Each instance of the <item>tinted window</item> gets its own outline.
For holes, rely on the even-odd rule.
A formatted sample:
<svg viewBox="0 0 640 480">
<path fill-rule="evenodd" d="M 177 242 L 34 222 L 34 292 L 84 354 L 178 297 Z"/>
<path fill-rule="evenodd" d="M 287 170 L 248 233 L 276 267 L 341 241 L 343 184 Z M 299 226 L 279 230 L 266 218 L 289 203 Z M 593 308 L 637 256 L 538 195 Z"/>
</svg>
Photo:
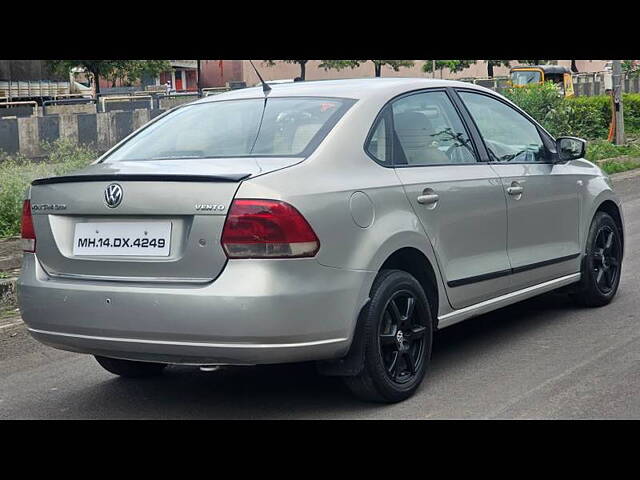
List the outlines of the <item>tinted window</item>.
<svg viewBox="0 0 640 480">
<path fill-rule="evenodd" d="M 393 121 L 395 138 L 394 149 L 394 163 L 401 165 L 426 165 L 476 162 L 476 156 L 473 146 L 460 118 L 445 92 L 424 92 L 400 98 L 392 104 Z"/>
<path fill-rule="evenodd" d="M 343 100 L 320 98 L 292 98 L 253 99 L 222 101 L 189 105 L 178 109 L 149 126 L 120 147 L 107 158 L 106 162 L 131 160 L 258 156 L 299 156 L 312 144 L 322 138 L 352 102 Z"/>
<path fill-rule="evenodd" d="M 459 92 L 459 93 L 475 122 L 488 150 L 491 161 L 498 162 L 547 162 L 545 148 L 539 133 L 535 125 L 517 111 L 502 102 L 485 95 L 467 92 Z"/>
</svg>

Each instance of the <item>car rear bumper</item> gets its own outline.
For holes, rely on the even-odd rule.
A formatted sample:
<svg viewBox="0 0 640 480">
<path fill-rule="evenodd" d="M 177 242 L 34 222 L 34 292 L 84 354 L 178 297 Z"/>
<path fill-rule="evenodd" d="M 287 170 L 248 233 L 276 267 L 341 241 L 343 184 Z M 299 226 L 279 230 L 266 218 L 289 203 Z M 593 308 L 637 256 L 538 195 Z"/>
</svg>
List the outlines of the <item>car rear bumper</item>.
<svg viewBox="0 0 640 480">
<path fill-rule="evenodd" d="M 314 259 L 258 260 L 230 260 L 221 274 L 214 282 L 201 285 L 151 284 L 62 279 L 49 277 L 33 254 L 24 254 L 22 275 L 18 282 L 18 297 L 23 318 L 34 338 L 53 347 L 73 351 L 133 360 L 188 364 L 253 364 L 291 362 L 339 358 L 347 353 L 360 308 L 365 304 L 375 272 L 348 270 L 322 266 Z"/>
</svg>

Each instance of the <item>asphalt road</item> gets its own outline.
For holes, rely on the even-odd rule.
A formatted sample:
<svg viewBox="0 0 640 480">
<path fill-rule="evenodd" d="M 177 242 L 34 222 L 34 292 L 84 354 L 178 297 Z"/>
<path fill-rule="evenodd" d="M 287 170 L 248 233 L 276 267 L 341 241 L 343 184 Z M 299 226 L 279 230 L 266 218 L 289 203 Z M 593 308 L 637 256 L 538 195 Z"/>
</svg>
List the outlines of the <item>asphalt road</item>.
<svg viewBox="0 0 640 480">
<path fill-rule="evenodd" d="M 623 198 L 627 230 L 626 251 L 620 290 L 612 305 L 598 309 L 577 309 L 565 295 L 547 294 L 448 328 L 436 334 L 431 369 L 421 388 L 413 398 L 396 405 L 370 405 L 353 399 L 338 379 L 318 376 L 312 364 L 235 368 L 208 373 L 192 368 L 170 366 L 161 378 L 140 381 L 117 378 L 102 370 L 92 357 L 60 351 L 41 345 L 32 339 L 22 326 L 0 329 L 0 419 L 402 419 L 431 419 L 454 418 L 497 419 L 640 419 L 640 296 L 637 291 L 640 275 L 640 171 L 616 176 L 616 189 Z"/>
</svg>

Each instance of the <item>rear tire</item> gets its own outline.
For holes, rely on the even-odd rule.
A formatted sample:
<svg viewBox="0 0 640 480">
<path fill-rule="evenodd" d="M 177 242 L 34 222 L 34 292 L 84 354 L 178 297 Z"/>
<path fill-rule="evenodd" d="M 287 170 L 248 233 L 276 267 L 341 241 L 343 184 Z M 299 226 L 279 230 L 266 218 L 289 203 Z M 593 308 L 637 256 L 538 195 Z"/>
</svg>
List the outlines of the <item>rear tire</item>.
<svg viewBox="0 0 640 480">
<path fill-rule="evenodd" d="M 141 362 L 111 358 L 99 356 L 95 356 L 95 358 L 100 365 L 106 370 L 113 374 L 128 378 L 140 378 L 156 376 L 160 375 L 167 365 L 160 363 Z"/>
<path fill-rule="evenodd" d="M 584 258 L 582 263 L 581 278 L 576 291 L 573 295 L 574 300 L 580 305 L 588 307 L 596 307 L 603 306 L 611 302 L 617 291 L 621 275 L 622 261 L 622 250 L 621 233 L 612 217 L 604 212 L 597 212 L 592 221 L 587 239 L 587 244 Z"/>
<path fill-rule="evenodd" d="M 385 403 L 395 403 L 409 398 L 419 387 L 424 377 L 430 361 L 432 347 L 433 323 L 428 300 L 419 282 L 409 273 L 399 270 L 383 270 L 376 277 L 370 295 L 371 299 L 364 317 L 364 365 L 360 373 L 354 376 L 343 377 L 344 384 L 359 398 L 366 401 Z"/>
</svg>

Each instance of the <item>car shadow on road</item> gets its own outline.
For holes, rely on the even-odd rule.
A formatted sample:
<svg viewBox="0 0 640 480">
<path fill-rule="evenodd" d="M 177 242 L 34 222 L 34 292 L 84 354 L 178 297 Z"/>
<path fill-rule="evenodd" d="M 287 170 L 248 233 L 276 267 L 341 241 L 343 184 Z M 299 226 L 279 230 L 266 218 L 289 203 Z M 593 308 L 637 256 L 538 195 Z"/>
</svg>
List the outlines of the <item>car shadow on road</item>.
<svg viewBox="0 0 640 480">
<path fill-rule="evenodd" d="M 140 380 L 113 378 L 97 384 L 82 395 L 69 400 L 87 412 L 87 401 L 105 418 L 180 418 L 213 419 L 330 418 L 366 418 L 385 415 L 385 410 L 395 406 L 362 403 L 351 396 L 339 378 L 317 375 L 314 363 L 228 368 L 212 372 L 202 372 L 194 367 L 170 366 L 162 377 Z M 504 345 L 562 318 L 573 321 L 562 312 L 575 311 L 575 306 L 565 294 L 546 294 L 450 327 L 437 333 L 435 337 L 432 368 L 429 377 L 418 393 L 428 391 L 430 383 L 437 379 L 445 382 L 447 373 L 464 366 L 464 362 L 473 362 L 474 356 L 500 344 Z"/>
</svg>

